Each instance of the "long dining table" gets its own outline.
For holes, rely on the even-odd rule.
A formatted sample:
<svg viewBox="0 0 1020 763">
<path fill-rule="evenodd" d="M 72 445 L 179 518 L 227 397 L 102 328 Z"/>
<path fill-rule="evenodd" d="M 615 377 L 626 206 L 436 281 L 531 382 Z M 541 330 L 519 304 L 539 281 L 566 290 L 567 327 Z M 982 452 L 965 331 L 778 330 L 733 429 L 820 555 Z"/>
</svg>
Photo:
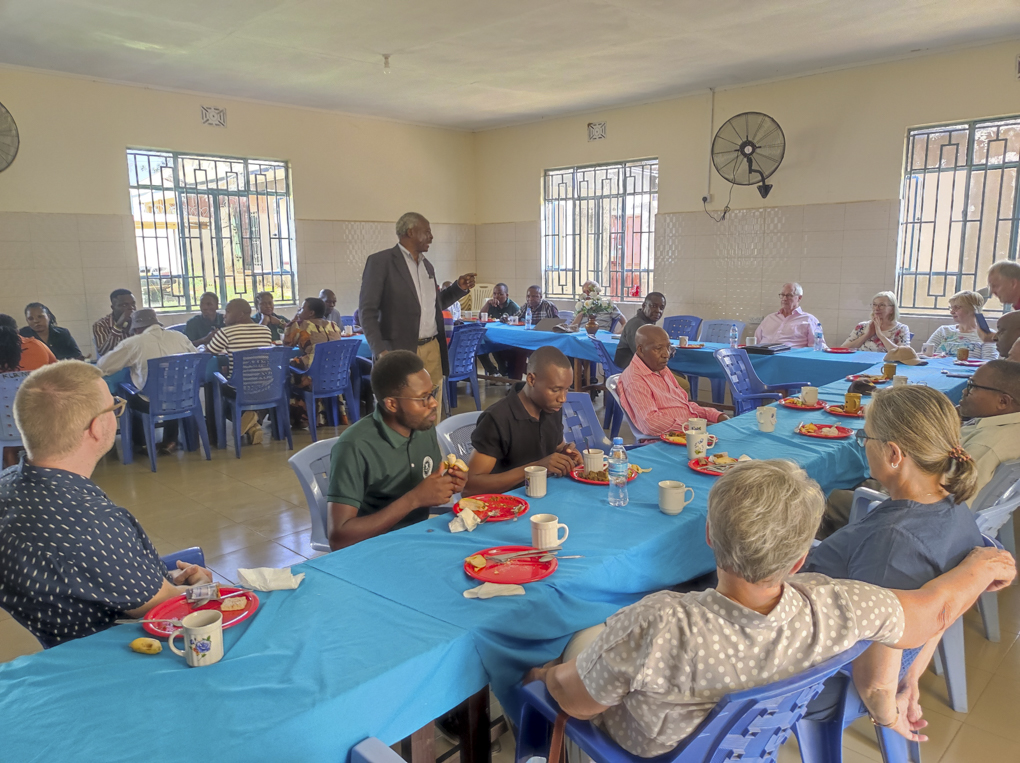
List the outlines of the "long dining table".
<svg viewBox="0 0 1020 763">
<path fill-rule="evenodd" d="M 141 757 L 166 759 L 196 752 L 219 761 L 346 761 L 350 748 L 369 735 L 393 744 L 490 684 L 502 701 L 527 669 L 558 656 L 574 631 L 604 621 L 610 614 L 648 594 L 700 576 L 715 566 L 704 536 L 708 494 L 715 479 L 689 469 L 684 447 L 657 442 L 631 451 L 631 461 L 647 469 L 629 484 L 629 504 L 610 508 L 606 488 L 550 478 L 546 497 L 528 500 L 529 510 L 516 521 L 482 523 L 473 533 L 449 533 L 444 515 L 312 560 L 293 568 L 307 576 L 297 590 L 260 593 L 261 606 L 252 618 L 225 631 L 225 657 L 210 669 L 191 669 L 166 649 L 155 657 L 132 653 L 127 643 L 143 634 L 139 625 L 122 625 L 0 666 L 0 758 L 21 761 L 129 761 Z M 720 451 L 757 458 L 789 458 L 803 467 L 827 491 L 854 486 L 867 475 L 867 461 L 854 439 L 820 440 L 794 434 L 798 422 L 826 422 L 859 428 L 864 421 L 779 407 L 775 432 L 760 432 L 753 414 L 712 425 Z M 560 560 L 551 577 L 525 585 L 525 594 L 481 600 L 464 598 L 464 591 L 479 584 L 464 573 L 464 558 L 495 545 L 530 544 L 530 515 L 554 512 L 569 528 L 564 553 L 582 558 Z M 911 382 L 936 387 L 958 402 L 965 380 L 940 373 L 953 367 L 949 361 L 934 361 L 928 367 L 899 367 Z M 679 479 L 695 490 L 693 500 L 678 516 L 668 516 L 658 511 L 657 486 L 661 479 Z M 820 388 L 821 399 L 840 401 L 849 383 L 840 379 Z"/>
</svg>

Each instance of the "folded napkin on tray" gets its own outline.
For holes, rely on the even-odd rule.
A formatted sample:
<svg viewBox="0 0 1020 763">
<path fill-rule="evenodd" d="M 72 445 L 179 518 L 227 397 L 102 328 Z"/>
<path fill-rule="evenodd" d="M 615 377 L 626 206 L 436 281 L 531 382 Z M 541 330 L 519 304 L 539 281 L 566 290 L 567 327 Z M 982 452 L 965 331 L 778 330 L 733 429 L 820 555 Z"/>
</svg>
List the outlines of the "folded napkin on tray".
<svg viewBox="0 0 1020 763">
<path fill-rule="evenodd" d="M 260 591 L 266 591 L 296 589 L 304 578 L 304 572 L 297 575 L 291 575 L 290 567 L 280 569 L 270 568 L 238 569 L 239 581 L 241 585 Z"/>
<path fill-rule="evenodd" d="M 488 599 L 497 596 L 525 595 L 524 586 L 513 584 L 498 584 L 487 582 L 479 586 L 467 590 L 463 592 L 464 597 L 469 598 Z"/>
</svg>

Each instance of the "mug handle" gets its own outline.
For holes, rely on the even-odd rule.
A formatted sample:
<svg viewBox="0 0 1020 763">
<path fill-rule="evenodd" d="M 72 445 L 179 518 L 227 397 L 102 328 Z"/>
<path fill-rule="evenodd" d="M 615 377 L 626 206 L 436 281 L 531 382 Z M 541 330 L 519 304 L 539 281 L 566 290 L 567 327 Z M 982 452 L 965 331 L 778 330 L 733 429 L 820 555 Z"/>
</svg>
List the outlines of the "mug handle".
<svg viewBox="0 0 1020 763">
<path fill-rule="evenodd" d="M 565 531 L 562 538 L 557 537 L 556 544 L 560 546 L 564 543 L 567 538 L 569 534 L 569 530 L 567 526 L 563 524 L 557 524 L 557 536 L 558 534 L 558 529 L 561 528 Z"/>
<path fill-rule="evenodd" d="M 694 491 L 691 487 L 687 487 L 684 492 L 684 496 L 685 500 L 683 502 L 683 506 L 685 506 L 693 500 L 694 496 Z M 689 490 L 691 494 L 690 498 L 686 498 L 686 494 Z"/>
<path fill-rule="evenodd" d="M 184 629 L 173 629 L 168 639 L 168 646 L 170 650 L 179 656 L 186 657 L 186 652 L 175 647 L 174 642 L 175 638 L 179 635 L 183 637 Z"/>
</svg>

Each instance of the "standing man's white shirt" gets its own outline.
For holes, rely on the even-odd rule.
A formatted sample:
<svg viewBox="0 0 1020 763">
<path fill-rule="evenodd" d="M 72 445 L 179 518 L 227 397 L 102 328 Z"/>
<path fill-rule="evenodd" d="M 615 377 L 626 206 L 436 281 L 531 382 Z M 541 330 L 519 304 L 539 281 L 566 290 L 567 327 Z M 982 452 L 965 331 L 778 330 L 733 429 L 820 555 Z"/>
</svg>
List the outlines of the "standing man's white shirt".
<svg viewBox="0 0 1020 763">
<path fill-rule="evenodd" d="M 415 285 L 420 306 L 419 339 L 426 339 L 434 337 L 438 334 L 435 317 L 434 307 L 436 300 L 437 284 L 429 275 L 424 262 L 424 256 L 420 253 L 417 264 L 408 250 L 398 243 L 399 248 L 404 256 L 412 281 Z"/>
<path fill-rule="evenodd" d="M 778 311 L 765 317 L 754 333 L 758 343 L 785 343 L 795 347 L 810 347 L 814 345 L 815 332 L 821 330 L 820 324 L 814 316 L 796 307 L 788 317 Z"/>
<path fill-rule="evenodd" d="M 97 366 L 106 377 L 125 368 L 129 368 L 132 382 L 140 391 L 147 379 L 147 362 L 151 359 L 184 353 L 192 353 L 197 351 L 191 341 L 181 332 L 165 330 L 162 326 L 155 324 L 145 329 L 142 333 L 128 337 L 120 342 L 115 348 L 98 360 Z"/>
</svg>

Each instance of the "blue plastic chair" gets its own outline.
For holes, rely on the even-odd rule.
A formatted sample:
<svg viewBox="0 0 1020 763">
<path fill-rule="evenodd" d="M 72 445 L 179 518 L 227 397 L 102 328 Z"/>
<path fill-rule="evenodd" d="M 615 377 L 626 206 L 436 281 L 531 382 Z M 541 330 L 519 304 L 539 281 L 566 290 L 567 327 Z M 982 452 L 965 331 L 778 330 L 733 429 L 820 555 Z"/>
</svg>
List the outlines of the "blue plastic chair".
<svg viewBox="0 0 1020 763">
<path fill-rule="evenodd" d="M 477 350 L 486 333 L 485 325 L 466 324 L 455 327 L 449 349 L 449 374 L 446 381 L 445 403 L 451 410 L 457 407 L 457 384 L 462 381 L 466 381 L 476 403 L 476 410 L 481 410 L 480 395 L 476 364 Z"/>
<path fill-rule="evenodd" d="M 355 320 L 353 315 L 341 315 L 341 326 L 355 326 L 356 324 Z"/>
<path fill-rule="evenodd" d="M 558 313 L 559 317 L 565 321 L 568 324 L 572 322 L 575 316 L 575 311 L 567 310 L 559 310 Z"/>
<path fill-rule="evenodd" d="M 698 341 L 728 344 L 730 329 L 733 324 L 737 326 L 738 334 L 742 335 L 746 324 L 739 321 L 724 319 L 720 320 L 710 320 L 702 322 Z M 725 399 L 726 379 L 710 379 L 711 395 L 714 403 L 723 403 Z M 696 401 L 700 382 L 700 377 L 688 375 L 688 380 L 691 386 L 691 398 Z"/>
<path fill-rule="evenodd" d="M 307 370 L 291 367 L 291 371 L 299 375 L 306 375 L 311 381 L 311 388 L 293 390 L 292 394 L 301 396 L 304 400 L 308 417 L 310 434 L 313 442 L 317 441 L 317 431 L 316 400 L 329 398 L 326 405 L 327 419 L 334 426 L 339 425 L 338 395 L 344 395 L 351 424 L 359 419 L 360 403 L 354 393 L 351 370 L 361 343 L 361 337 L 350 337 L 316 344 L 312 363 Z"/>
<path fill-rule="evenodd" d="M 695 730 L 672 751 L 653 758 L 642 758 L 626 752 L 592 723 L 571 718 L 566 723 L 565 734 L 597 763 L 702 763 L 739 759 L 742 763 L 774 763 L 779 748 L 789 737 L 809 702 L 821 691 L 824 681 L 863 652 L 871 642 L 859 642 L 847 650 L 795 676 L 759 687 L 725 695 Z M 516 762 L 523 763 L 533 756 L 547 756 L 552 725 L 560 711 L 543 682 L 534 682 L 517 689 L 522 706 L 517 738 Z"/>
<path fill-rule="evenodd" d="M 574 444 L 579 451 L 586 449 L 601 449 L 608 452 L 612 445 L 611 441 L 607 438 L 603 429 L 600 425 L 589 394 L 581 392 L 568 392 L 566 402 L 562 409 L 564 437 L 565 441 Z M 622 409 L 620 415 L 622 421 Z"/>
<path fill-rule="evenodd" d="M 24 379 L 28 376 L 29 372 L 9 372 L 0 374 L 0 451 L 6 447 L 19 447 L 23 445 L 21 434 L 16 424 L 13 414 L 13 405 L 16 394 Z"/>
<path fill-rule="evenodd" d="M 232 353 L 232 370 L 229 380 L 220 372 L 214 372 L 215 382 L 214 408 L 217 425 L 217 447 L 223 450 L 226 446 L 226 420 L 228 411 L 233 422 L 235 456 L 241 458 L 241 432 L 240 421 L 242 412 L 271 409 L 274 425 L 274 439 L 287 439 L 288 449 L 293 450 L 293 444 L 289 411 L 288 364 L 294 352 L 291 347 L 263 347 Z"/>
<path fill-rule="evenodd" d="M 436 425 L 436 430 L 441 452 L 444 457 L 452 453 L 467 462 L 474 450 L 471 437 L 482 411 L 470 411 L 445 418 Z"/>
<path fill-rule="evenodd" d="M 729 383 L 732 400 L 735 408 L 735 416 L 752 410 L 768 401 L 774 401 L 782 398 L 781 390 L 798 390 L 805 386 L 809 386 L 809 382 L 788 382 L 776 385 L 765 385 L 756 374 L 745 349 L 724 348 L 715 351 L 714 355 Z"/>
<path fill-rule="evenodd" d="M 120 387 L 130 401 L 127 410 L 121 418 L 122 462 L 126 464 L 133 462 L 133 427 L 139 423 L 143 426 L 151 471 L 156 472 L 155 427 L 168 420 L 183 420 L 180 431 L 189 450 L 197 450 L 198 444 L 188 424 L 193 424 L 197 429 L 207 460 L 211 460 L 208 432 L 201 402 L 201 381 L 210 356 L 205 353 L 188 353 L 147 360 L 147 384 L 139 391 L 131 382 L 121 382 Z M 141 395 L 148 399 L 148 410 L 144 409 L 146 404 Z"/>
<path fill-rule="evenodd" d="M 692 341 L 696 341 L 702 321 L 700 317 L 688 315 L 677 315 L 664 318 L 663 323 L 663 329 L 668 333 L 670 340 L 678 340 L 682 335 Z"/>
<path fill-rule="evenodd" d="M 615 374 L 608 377 L 605 382 L 605 387 L 623 414 L 636 440 L 636 444 L 632 446 L 626 446 L 628 450 L 653 442 L 659 442 L 659 437 L 641 432 L 627 413 L 619 397 L 618 387 L 620 374 Z"/>
<path fill-rule="evenodd" d="M 612 437 L 618 436 L 624 417 L 622 407 L 617 404 L 614 396 L 608 395 L 605 400 L 605 416 L 603 424 L 603 429 L 609 429 Z M 623 369 L 619 368 L 603 343 L 592 335 L 590 339 L 602 364 L 605 378 L 622 373 Z"/>
<path fill-rule="evenodd" d="M 613 316 L 611 320 L 610 325 L 609 332 L 613 333 L 620 322 L 620 316 Z"/>
<path fill-rule="evenodd" d="M 169 571 L 177 571 L 177 561 L 183 561 L 189 564 L 195 564 L 204 567 L 205 563 L 204 553 L 201 547 L 195 546 L 160 557 Z"/>
</svg>

